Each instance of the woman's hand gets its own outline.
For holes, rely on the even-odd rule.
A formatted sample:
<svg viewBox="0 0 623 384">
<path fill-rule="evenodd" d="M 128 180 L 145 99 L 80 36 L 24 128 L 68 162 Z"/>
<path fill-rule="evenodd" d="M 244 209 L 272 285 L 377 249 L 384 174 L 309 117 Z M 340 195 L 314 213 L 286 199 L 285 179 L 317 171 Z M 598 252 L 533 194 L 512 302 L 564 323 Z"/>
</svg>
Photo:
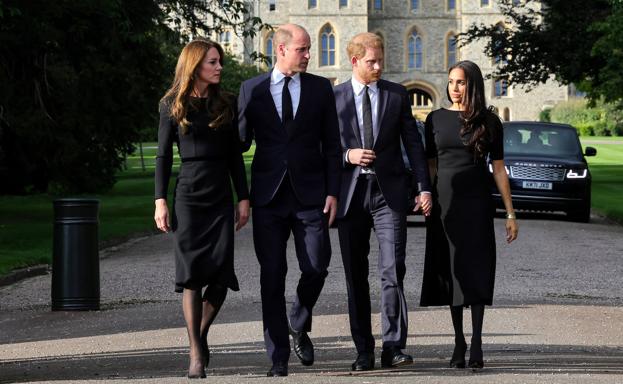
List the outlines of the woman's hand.
<svg viewBox="0 0 623 384">
<path fill-rule="evenodd" d="M 236 232 L 246 225 L 248 221 L 250 213 L 250 203 L 248 199 L 246 200 L 242 200 L 238 202 L 235 217 L 236 226 L 235 228 Z"/>
<path fill-rule="evenodd" d="M 507 243 L 510 243 L 516 239 L 517 239 L 518 233 L 518 227 L 517 220 L 515 219 L 510 219 L 510 218 L 506 220 L 506 237 Z"/>
<path fill-rule="evenodd" d="M 167 203 L 165 198 L 155 199 L 155 210 L 154 219 L 158 228 L 159 229 L 164 232 L 169 232 L 170 229 L 169 214 Z"/>
</svg>

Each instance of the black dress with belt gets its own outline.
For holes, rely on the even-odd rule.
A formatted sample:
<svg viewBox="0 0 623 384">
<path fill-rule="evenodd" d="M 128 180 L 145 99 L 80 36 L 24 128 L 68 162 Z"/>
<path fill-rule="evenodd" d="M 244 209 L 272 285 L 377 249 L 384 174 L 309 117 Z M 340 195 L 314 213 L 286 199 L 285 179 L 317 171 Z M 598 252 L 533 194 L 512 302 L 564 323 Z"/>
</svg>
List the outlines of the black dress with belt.
<svg viewBox="0 0 623 384">
<path fill-rule="evenodd" d="M 464 143 L 465 138 L 460 135 L 461 124 L 459 111 L 440 109 L 428 114 L 425 125 L 427 158 L 437 158 L 436 196 L 432 214 L 426 221 L 427 229 L 424 274 L 420 305 L 425 306 L 450 305 L 455 306 L 478 304 L 492 305 L 496 263 L 495 237 L 493 224 L 494 208 L 491 192 L 493 180 L 486 161 L 487 157 L 492 160 L 503 159 L 503 134 L 501 122 L 494 113 L 487 111 L 485 117 L 487 145 L 484 158 L 475 158 L 474 154 Z"/>
<path fill-rule="evenodd" d="M 238 133 L 236 103 L 232 100 L 232 121 L 215 129 L 208 126 L 213 119 L 209 110 L 209 100 L 205 98 L 191 98 L 187 120 L 191 123 L 186 134 L 179 133 L 178 124 L 170 115 L 170 107 L 166 101 L 160 104 L 160 118 L 155 177 L 155 198 L 166 198 L 173 160 L 173 143 L 176 142 L 182 162 L 180 166 L 174 193 L 172 224 L 175 247 L 175 259 L 176 271 L 175 290 L 180 293 L 184 288 L 198 289 L 211 284 L 218 284 L 234 290 L 240 290 L 234 270 L 234 214 L 232 182 L 239 200 L 248 199 L 248 189 Z"/>
</svg>

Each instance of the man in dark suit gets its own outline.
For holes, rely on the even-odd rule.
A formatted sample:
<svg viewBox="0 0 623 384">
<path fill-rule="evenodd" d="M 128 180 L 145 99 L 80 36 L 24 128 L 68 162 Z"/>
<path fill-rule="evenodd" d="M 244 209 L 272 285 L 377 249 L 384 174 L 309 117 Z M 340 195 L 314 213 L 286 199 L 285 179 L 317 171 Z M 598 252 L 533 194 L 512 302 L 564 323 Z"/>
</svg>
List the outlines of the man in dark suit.
<svg viewBox="0 0 623 384">
<path fill-rule="evenodd" d="M 336 216 L 341 170 L 341 151 L 335 102 L 331 84 L 327 79 L 306 73 L 310 52 L 310 36 L 301 26 L 289 24 L 280 27 L 274 35 L 276 63 L 272 71 L 246 81 L 241 86 L 239 100 L 239 126 L 241 135 L 248 149 L 254 137 L 256 148 L 251 170 L 251 196 L 254 246 L 261 270 L 261 289 L 264 335 L 267 352 L 273 364 L 267 376 L 286 376 L 290 349 L 288 333 L 293 336 L 295 353 L 304 365 L 311 365 L 314 361 L 313 345 L 307 334 L 311 329 L 313 308 L 319 296 L 327 274 L 331 251 L 328 229 Z M 287 268 L 286 246 L 291 231 L 294 236 L 295 247 L 301 274 L 294 302 L 287 317 L 284 293 Z"/>
<path fill-rule="evenodd" d="M 371 229 L 375 230 L 379 246 L 378 270 L 381 281 L 381 310 L 383 347 L 381 357 L 381 367 L 393 367 L 413 363 L 412 357 L 402 352 L 406 345 L 407 329 L 407 310 L 403 287 L 405 270 L 406 230 L 406 215 L 408 207 L 408 179 L 401 152 L 401 142 L 417 179 L 420 192 L 415 201 L 415 210 L 422 209 L 427 216 L 432 208 L 429 176 L 420 135 L 413 117 L 407 92 L 404 86 L 380 79 L 383 66 L 383 41 L 376 35 L 369 32 L 355 35 L 346 48 L 354 71 L 351 79 L 334 87 L 343 152 L 343 167 L 337 221 L 341 249 L 347 284 L 351 333 L 358 352 L 357 358 L 352 365 L 352 371 L 373 370 L 375 341 L 371 329 L 371 309 L 368 278 L 368 259 Z"/>
</svg>

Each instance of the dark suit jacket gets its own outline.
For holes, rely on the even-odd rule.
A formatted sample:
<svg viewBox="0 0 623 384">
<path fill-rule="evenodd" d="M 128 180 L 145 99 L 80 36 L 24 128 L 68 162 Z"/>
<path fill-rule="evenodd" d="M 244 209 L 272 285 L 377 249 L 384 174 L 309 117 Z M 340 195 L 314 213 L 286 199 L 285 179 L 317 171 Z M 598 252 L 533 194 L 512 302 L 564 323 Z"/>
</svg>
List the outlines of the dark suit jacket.
<svg viewBox="0 0 623 384">
<path fill-rule="evenodd" d="M 325 78 L 306 73 L 301 73 L 301 96 L 291 132 L 287 132 L 281 121 L 270 92 L 270 72 L 248 80 L 241 85 L 238 103 L 239 107 L 239 127 L 244 150 L 248 149 L 255 138 L 256 148 L 251 170 L 251 201 L 254 206 L 264 206 L 271 201 L 287 171 L 294 191 L 300 203 L 304 205 L 323 205 L 327 195 L 338 197 L 340 189 L 341 153 L 337 116 L 334 96 L 330 82 Z"/>
<path fill-rule="evenodd" d="M 380 79 L 377 84 L 379 90 L 378 111 L 378 133 L 373 146 L 376 156 L 374 165 L 380 189 L 389 207 L 393 210 L 400 212 L 406 212 L 407 208 L 408 190 L 407 172 L 402 158 L 401 147 L 401 139 L 404 144 L 409 162 L 418 182 L 419 190 L 431 191 L 427 162 L 422 144 L 422 140 L 412 113 L 407 91 L 404 86 Z M 337 106 L 342 147 L 344 151 L 342 158 L 343 165 L 341 191 L 339 198 L 338 218 L 344 217 L 348 210 L 361 168 L 345 162 L 344 158 L 347 148 L 362 148 L 361 140 L 351 79 L 334 87 Z"/>
</svg>

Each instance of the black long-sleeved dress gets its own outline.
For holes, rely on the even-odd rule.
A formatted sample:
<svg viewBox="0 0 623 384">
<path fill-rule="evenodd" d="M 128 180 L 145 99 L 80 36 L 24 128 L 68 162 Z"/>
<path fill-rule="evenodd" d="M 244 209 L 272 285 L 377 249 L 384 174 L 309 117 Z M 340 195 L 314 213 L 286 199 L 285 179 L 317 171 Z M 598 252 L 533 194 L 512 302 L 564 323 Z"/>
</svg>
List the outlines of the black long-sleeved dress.
<svg viewBox="0 0 623 384">
<path fill-rule="evenodd" d="M 232 181 L 239 200 L 248 199 L 248 189 L 238 133 L 236 103 L 232 102 L 233 120 L 215 129 L 208 126 L 212 119 L 206 98 L 192 98 L 187 118 L 191 124 L 186 135 L 179 132 L 177 123 L 170 115 L 170 106 L 165 102 L 160 103 L 160 118 L 155 177 L 155 198 L 166 198 L 173 160 L 173 142 L 177 144 L 182 163 L 180 167 L 175 187 L 172 217 L 172 227 L 174 239 L 176 273 L 175 290 L 180 293 L 184 288 L 197 289 L 212 284 L 218 284 L 234 290 L 240 289 L 234 270 L 234 217 L 233 196 L 231 187 Z"/>
<path fill-rule="evenodd" d="M 428 158 L 437 158 L 437 169 L 436 196 L 432 214 L 426 219 L 427 229 L 424 274 L 420 305 L 425 306 L 450 305 L 455 306 L 478 304 L 492 305 L 496 263 L 496 251 L 493 221 L 494 207 L 491 193 L 492 179 L 485 158 L 475 159 L 473 154 L 463 142 L 460 134 L 461 124 L 458 111 L 441 109 L 432 112 L 427 117 L 425 125 L 426 149 Z M 487 142 L 486 155 L 493 160 L 503 159 L 503 134 L 500 119 L 491 112 L 486 112 L 485 123 L 487 131 Z"/>
</svg>

